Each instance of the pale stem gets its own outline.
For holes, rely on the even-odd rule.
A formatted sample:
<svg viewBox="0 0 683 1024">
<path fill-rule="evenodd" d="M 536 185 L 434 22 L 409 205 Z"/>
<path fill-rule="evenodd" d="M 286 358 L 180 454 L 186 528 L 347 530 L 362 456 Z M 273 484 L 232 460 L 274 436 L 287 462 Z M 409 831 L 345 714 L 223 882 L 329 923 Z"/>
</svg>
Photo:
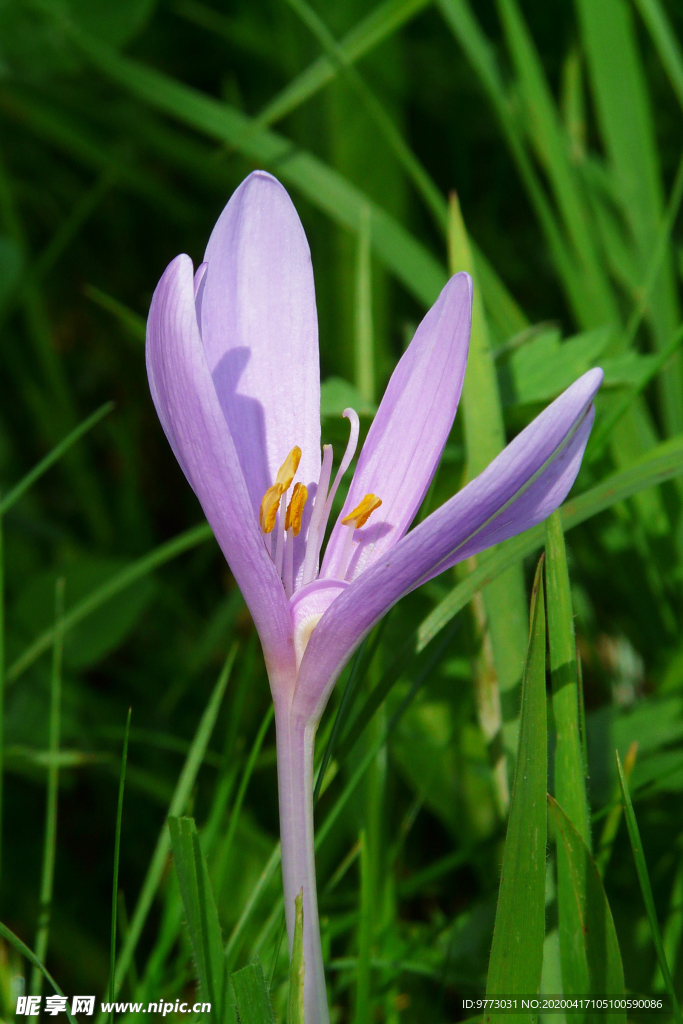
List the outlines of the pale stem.
<svg viewBox="0 0 683 1024">
<path fill-rule="evenodd" d="M 315 725 L 291 717 L 285 700 L 282 707 L 276 710 L 278 780 L 283 877 L 286 919 L 290 953 L 292 949 L 295 919 L 295 898 L 303 888 L 304 1006 L 306 1024 L 329 1024 L 329 1019 L 319 926 L 315 873 L 313 803 L 313 761 L 315 734 Z"/>
</svg>

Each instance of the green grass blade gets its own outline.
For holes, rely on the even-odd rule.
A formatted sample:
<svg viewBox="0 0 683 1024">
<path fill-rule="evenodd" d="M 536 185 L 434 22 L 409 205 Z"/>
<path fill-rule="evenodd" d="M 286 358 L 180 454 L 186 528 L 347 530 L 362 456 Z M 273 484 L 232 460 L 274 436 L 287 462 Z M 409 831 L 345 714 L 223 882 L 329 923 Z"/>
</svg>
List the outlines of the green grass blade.
<svg viewBox="0 0 683 1024">
<path fill-rule="evenodd" d="M 72 431 L 60 442 L 21 479 L 0 501 L 0 515 L 4 515 L 40 477 L 65 455 L 69 450 L 76 443 L 114 409 L 114 402 L 108 402 L 104 404 Z"/>
<path fill-rule="evenodd" d="M 55 633 L 50 694 L 49 751 L 51 759 L 47 775 L 47 797 L 38 926 L 35 943 L 36 958 L 42 963 L 46 959 L 52 910 L 52 899 L 56 850 L 59 779 L 58 757 L 60 740 L 64 606 L 64 579 L 59 579 L 55 589 Z M 41 995 L 43 974 L 34 966 L 31 979 L 31 994 Z"/>
<path fill-rule="evenodd" d="M 522 708 L 518 755 L 502 864 L 501 879 L 487 980 L 487 995 L 534 994 L 540 991 L 545 930 L 545 891 L 547 818 L 546 801 L 547 779 L 547 736 L 545 679 L 546 634 L 542 559 L 537 569 L 532 598 L 530 638 L 522 685 Z M 495 1011 L 487 1018 L 493 1024 L 504 1024 L 506 1016 Z M 533 1013 L 521 1013 L 516 1019 L 532 1021 Z"/>
<path fill-rule="evenodd" d="M 185 918 L 197 970 L 201 999 L 211 1004 L 210 1019 L 216 1024 L 222 1024 L 227 975 L 222 936 L 217 909 L 204 856 L 202 852 L 195 822 L 192 818 L 169 816 L 168 825 L 175 866 L 185 913 Z"/>
<path fill-rule="evenodd" d="M 683 55 L 680 44 L 670 23 L 667 15 L 659 0 L 634 0 L 635 4 L 639 11 L 649 31 L 661 61 L 667 73 L 674 91 L 683 109 Z"/>
<path fill-rule="evenodd" d="M 629 225 L 634 239 L 641 272 L 645 270 L 657 245 L 657 235 L 662 218 L 663 198 L 655 132 L 645 77 L 639 52 L 630 4 L 617 0 L 576 0 L 598 121 L 607 153 L 615 175 L 617 190 L 625 219 Z M 679 316 L 671 258 L 668 253 L 662 264 L 652 296 L 651 317 L 655 342 L 659 349 L 668 344 L 679 321 Z M 662 383 L 663 415 L 667 433 L 674 435 L 683 429 L 683 363 L 677 359 Z"/>
<path fill-rule="evenodd" d="M 373 918 L 378 912 L 378 907 L 372 907 L 373 885 L 372 858 L 370 853 L 367 832 L 362 829 L 360 837 L 360 856 L 361 890 L 359 904 L 359 916 L 357 946 L 358 946 L 354 1016 L 354 1024 L 362 1024 L 371 1019 L 370 1003 L 371 987 L 371 946 L 373 930 Z"/>
<path fill-rule="evenodd" d="M 578 277 L 574 256 L 564 237 L 556 215 L 549 201 L 539 176 L 527 150 L 499 69 L 493 48 L 474 16 L 466 0 L 437 0 L 437 4 L 448 26 L 459 43 L 478 77 L 493 106 L 527 192 L 572 305 L 579 315 L 583 304 L 583 296 L 578 287 Z"/>
<path fill-rule="evenodd" d="M 604 878 L 611 856 L 614 843 L 623 814 L 623 804 L 620 794 L 620 785 L 618 781 L 610 809 L 606 816 L 603 828 L 597 848 L 596 862 L 600 877 Z M 625 780 L 628 783 L 636 762 L 638 744 L 635 740 L 630 745 L 626 754 L 623 767 Z"/>
<path fill-rule="evenodd" d="M 548 631 L 556 742 L 554 767 L 555 797 L 589 850 L 591 845 L 588 801 L 586 791 L 579 713 L 578 678 L 573 613 L 563 529 L 560 513 L 556 511 L 546 522 L 546 574 Z"/>
<path fill-rule="evenodd" d="M 110 980 L 109 1001 L 113 1002 L 115 998 L 114 981 L 116 974 L 117 918 L 119 899 L 118 881 L 122 824 L 123 802 L 132 709 L 129 706 L 125 729 L 121 761 L 116 822 L 113 871 L 110 953 Z M 114 1012 L 112 1011 L 111 1024 L 113 1024 Z"/>
<path fill-rule="evenodd" d="M 2 878 L 3 823 L 4 811 L 4 778 L 6 753 L 5 748 L 5 670 L 6 648 L 5 621 L 5 525 L 4 520 L 0 515 L 0 882 Z"/>
<path fill-rule="evenodd" d="M 3 938 L 12 946 L 36 969 L 40 971 L 43 976 L 51 986 L 56 994 L 63 997 L 64 993 L 53 977 L 47 970 L 31 949 L 2 922 L 0 922 L 0 936 Z M 77 1024 L 76 1018 L 74 1018 L 71 1012 L 67 1001 L 65 1011 L 70 1024 Z"/>
<path fill-rule="evenodd" d="M 107 167 L 95 183 L 75 204 L 73 208 L 27 272 L 34 281 L 39 281 L 48 274 L 110 191 L 115 183 L 115 174 Z"/>
<path fill-rule="evenodd" d="M 558 865 L 563 864 L 562 874 L 558 876 L 558 902 L 563 988 L 563 994 L 568 997 L 588 994 L 621 996 L 625 995 L 623 966 L 613 918 L 596 865 L 584 840 L 560 806 L 551 796 L 547 797 L 556 832 L 558 857 Z M 571 1014 L 571 1021 L 619 1023 L 626 1020 L 626 1010 L 615 1009 L 607 1013 L 577 1012 Z"/>
<path fill-rule="evenodd" d="M 667 991 L 672 1001 L 673 1016 L 677 1024 L 683 1024 L 683 1018 L 664 950 L 648 870 L 643 851 L 642 841 L 629 790 L 618 752 L 615 752 L 618 773 L 624 807 L 624 813 L 639 881 L 648 918 L 654 946 Z"/>
<path fill-rule="evenodd" d="M 146 336 L 146 320 L 118 300 L 95 287 L 87 284 L 84 289 L 85 295 L 102 308 L 115 317 L 134 339 L 144 344 Z"/>
<path fill-rule="evenodd" d="M 171 190 L 161 178 L 135 167 L 122 156 L 120 145 L 116 144 L 109 149 L 102 146 L 100 139 L 85 130 L 83 121 L 49 105 L 43 97 L 39 102 L 34 95 L 26 95 L 3 88 L 0 92 L 0 110 L 22 127 L 84 166 L 114 176 L 118 185 L 139 196 L 168 217 L 173 217 L 176 222 L 187 224 L 195 214 L 179 191 Z"/>
<path fill-rule="evenodd" d="M 509 48 L 517 74 L 528 119 L 528 129 L 538 154 L 551 182 L 557 206 L 561 210 L 566 236 L 571 240 L 576 256 L 576 279 L 570 290 L 582 294 L 581 322 L 587 327 L 619 322 L 618 309 L 591 231 L 589 212 L 583 199 L 574 169 L 569 160 L 569 151 L 556 106 L 548 85 L 540 58 L 516 0 L 499 0 L 498 4 Z"/>
<path fill-rule="evenodd" d="M 237 650 L 233 646 L 227 658 L 199 724 L 189 752 L 178 779 L 168 810 L 168 817 L 178 817 L 185 811 L 208 745 L 218 714 L 223 696 L 229 680 Z M 114 986 L 115 996 L 119 992 L 130 967 L 132 959 L 164 872 L 170 849 L 170 838 L 167 826 L 164 822 L 131 919 L 128 935 L 119 955 Z"/>
<path fill-rule="evenodd" d="M 346 685 L 339 704 L 332 729 L 318 769 L 314 791 L 314 805 L 317 804 L 328 767 L 335 751 L 343 729 L 346 725 L 357 683 L 361 674 L 361 669 L 369 665 L 376 651 L 385 618 L 374 636 L 373 643 L 369 651 L 367 637 L 361 644 L 354 656 Z"/>
<path fill-rule="evenodd" d="M 231 813 L 228 828 L 215 875 L 217 892 L 220 896 L 226 871 L 228 866 L 233 843 L 240 817 L 245 795 L 260 753 L 262 745 L 273 719 L 274 707 L 271 702 L 259 729 L 243 771 L 242 775 Z"/>
<path fill-rule="evenodd" d="M 447 207 L 443 196 L 431 177 L 407 144 L 391 118 L 355 68 L 344 59 L 343 52 L 321 19 L 305 0 L 286 0 L 315 36 L 330 58 L 338 65 L 340 73 L 349 84 L 373 121 L 402 168 L 429 210 L 437 227 L 443 230 L 447 222 Z"/>
<path fill-rule="evenodd" d="M 394 33 L 421 11 L 432 4 L 433 0 L 387 0 L 376 7 L 349 32 L 339 43 L 340 56 L 349 67 Z M 339 63 L 326 54 L 320 57 L 303 72 L 291 81 L 262 111 L 255 120 L 259 125 L 266 127 L 285 117 L 334 79 L 339 70 Z"/>
<path fill-rule="evenodd" d="M 372 272 L 371 255 L 370 216 L 368 212 L 363 220 L 358 237 L 356 285 L 355 380 L 357 389 L 364 401 L 372 404 L 375 400 L 375 365 L 372 297 Z"/>
<path fill-rule="evenodd" d="M 65 633 L 89 616 L 93 612 L 119 593 L 145 577 L 161 566 L 213 537 L 211 529 L 207 523 L 202 523 L 188 530 L 160 546 L 114 575 L 102 586 L 98 588 L 77 604 L 64 616 L 63 627 Z M 50 628 L 37 637 L 7 669 L 6 682 L 13 682 L 37 660 L 54 642 L 54 629 Z"/>
<path fill-rule="evenodd" d="M 366 208 L 370 210 L 373 247 L 378 256 L 419 302 L 429 306 L 435 300 L 446 279 L 445 270 L 431 254 L 393 218 L 342 176 L 309 153 L 298 149 L 287 139 L 273 132 L 263 130 L 244 114 L 155 70 L 122 55 L 71 27 L 69 31 L 82 52 L 98 70 L 147 103 L 209 137 L 235 148 L 245 156 L 273 169 L 283 181 L 299 189 L 314 206 L 320 209 L 339 225 L 356 233 L 360 231 Z"/>
<path fill-rule="evenodd" d="M 256 962 L 231 975 L 231 979 L 235 995 L 240 1024 L 275 1024 L 271 1003 L 261 964 Z"/>
<path fill-rule="evenodd" d="M 500 753 L 502 721 L 500 691 L 509 692 L 519 683 L 525 658 L 524 637 L 529 633 L 524 580 L 521 564 L 509 568 L 487 587 L 478 600 L 483 607 L 474 610 L 480 626 L 484 662 L 477 671 L 477 701 L 480 723 L 492 754 L 493 782 L 500 814 L 506 816 L 509 799 L 505 755 Z M 467 457 L 467 476 L 473 480 L 504 448 L 506 440 L 496 369 L 481 295 L 467 232 L 456 195 L 451 196 L 449 224 L 449 261 L 451 273 L 466 269 L 472 276 L 474 285 L 471 334 L 467 370 L 461 401 Z M 485 656 L 490 648 L 491 658 Z"/>
<path fill-rule="evenodd" d="M 252 888 L 247 901 L 226 943 L 225 950 L 226 959 L 230 968 L 239 954 L 244 937 L 244 933 L 253 913 L 275 875 L 281 863 L 281 844 L 277 841 L 256 883 Z M 282 913 L 284 914 L 284 901 L 281 897 L 279 902 L 282 906 Z"/>
<path fill-rule="evenodd" d="M 671 971 L 674 975 L 683 933 L 683 861 L 679 857 L 679 863 L 674 878 L 669 905 L 669 910 L 663 933 L 663 947 Z M 661 970 L 658 963 L 651 989 L 655 992 L 663 992 L 666 988 Z"/>
<path fill-rule="evenodd" d="M 305 969 L 303 945 L 303 889 L 295 898 L 295 926 L 289 976 L 289 988 L 287 1024 L 304 1024 L 304 985 Z"/>
</svg>

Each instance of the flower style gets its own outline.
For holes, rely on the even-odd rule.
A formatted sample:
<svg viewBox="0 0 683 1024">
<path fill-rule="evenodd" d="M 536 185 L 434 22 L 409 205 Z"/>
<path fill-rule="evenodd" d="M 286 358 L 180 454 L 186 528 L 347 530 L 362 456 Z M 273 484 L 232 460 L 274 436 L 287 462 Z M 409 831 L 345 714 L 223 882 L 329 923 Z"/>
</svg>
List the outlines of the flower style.
<svg viewBox="0 0 683 1024">
<path fill-rule="evenodd" d="M 275 706 L 284 889 L 290 946 L 293 935 L 295 897 L 303 887 L 306 1024 L 324 1024 L 328 1019 L 315 887 L 312 791 L 314 734 L 332 688 L 346 661 L 376 622 L 404 595 L 451 566 L 542 521 L 561 504 L 576 478 L 594 418 L 593 399 L 602 381 L 602 370 L 590 370 L 541 413 L 481 474 L 411 531 L 407 532 L 430 485 L 454 419 L 464 379 L 470 333 L 472 282 L 465 272 L 450 278 L 396 367 L 362 448 L 344 506 L 333 528 L 321 563 L 323 542 L 336 491 L 355 454 L 359 433 L 358 414 L 348 408 L 349 442 L 334 478 L 332 446 L 320 447 L 320 393 L 317 318 L 310 252 L 302 226 L 286 190 L 271 175 L 257 170 L 235 192 L 214 227 L 203 262 L 194 275 L 190 257 L 181 254 L 167 268 L 154 293 L 147 328 L 147 366 L 153 400 L 167 438 L 206 515 L 248 605 L 261 640 Z"/>
</svg>

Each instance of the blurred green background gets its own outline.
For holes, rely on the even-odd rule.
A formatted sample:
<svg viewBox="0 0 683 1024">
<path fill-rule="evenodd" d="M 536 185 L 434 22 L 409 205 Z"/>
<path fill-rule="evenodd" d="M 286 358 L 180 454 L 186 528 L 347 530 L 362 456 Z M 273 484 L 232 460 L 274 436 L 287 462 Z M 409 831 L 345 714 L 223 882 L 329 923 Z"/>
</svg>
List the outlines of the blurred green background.
<svg viewBox="0 0 683 1024">
<path fill-rule="evenodd" d="M 447 275 L 448 196 L 455 192 L 470 242 L 456 213 L 451 222 L 450 269 L 474 265 L 479 299 L 477 363 L 428 504 L 442 502 L 573 379 L 594 364 L 607 371 L 594 436 L 620 410 L 620 420 L 591 443 L 577 494 L 683 432 L 683 375 L 677 350 L 683 258 L 678 210 L 683 189 L 683 7 L 672 0 L 479 0 L 384 0 L 371 7 L 356 0 L 159 0 L 0 0 L 0 477 L 3 495 L 84 418 L 110 399 L 116 406 L 4 514 L 5 682 L 0 918 L 33 949 L 41 903 L 56 581 L 64 578 L 65 609 L 80 620 L 65 632 L 60 728 L 58 823 L 47 966 L 66 992 L 103 992 L 108 973 L 111 885 L 120 753 L 127 708 L 132 718 L 121 845 L 119 923 L 123 944 L 131 918 L 141 926 L 122 992 L 174 998 L 192 987 L 193 967 L 174 878 L 162 847 L 148 909 L 134 911 L 184 762 L 226 655 L 237 644 L 232 673 L 201 766 L 176 810 L 194 814 L 203 834 L 226 938 L 241 916 L 277 839 L 277 791 L 268 686 L 254 629 L 217 546 L 201 529 L 176 556 L 139 561 L 203 519 L 155 418 L 144 369 L 144 321 L 153 289 L 166 264 L 181 250 L 199 264 L 211 228 L 232 191 L 252 168 L 264 165 L 289 187 L 312 248 L 320 323 L 324 440 L 343 445 L 349 394 L 367 425 L 393 367 Z M 400 605 L 368 649 L 354 692 L 354 711 L 391 672 L 394 685 L 359 738 L 349 733 L 320 806 L 323 818 L 363 752 L 379 739 L 378 752 L 319 850 L 318 872 L 331 1001 L 338 1020 L 436 1021 L 462 1019 L 458 998 L 484 990 L 498 886 L 508 772 L 513 766 L 531 563 L 527 559 L 467 606 L 421 655 L 391 666 L 405 639 L 472 566 L 432 582 Z M 675 977 L 683 922 L 683 696 L 681 488 L 676 480 L 645 490 L 572 530 L 567 539 L 577 642 L 583 669 L 594 849 L 615 792 L 614 750 L 640 744 L 631 780 L 660 922 Z M 604 871 L 630 990 L 648 992 L 662 984 L 624 824 Z M 280 1007 L 286 970 L 276 869 L 234 945 L 234 966 L 260 955 Z M 0 948 L 3 1014 L 10 1017 L 23 966 L 14 949 Z M 483 705 L 500 683 L 504 727 Z M 406 694 L 412 700 L 383 743 L 383 733 Z M 329 732 L 343 680 L 321 727 Z M 549 889 L 547 933 L 553 934 L 553 893 Z M 357 951 L 373 969 L 357 972 Z"/>
</svg>

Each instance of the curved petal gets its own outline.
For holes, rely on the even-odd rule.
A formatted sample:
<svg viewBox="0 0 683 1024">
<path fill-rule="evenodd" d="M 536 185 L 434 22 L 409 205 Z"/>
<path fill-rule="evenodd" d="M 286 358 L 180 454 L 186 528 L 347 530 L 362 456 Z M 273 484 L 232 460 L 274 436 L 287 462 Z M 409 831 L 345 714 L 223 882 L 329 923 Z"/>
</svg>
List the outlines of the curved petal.
<svg viewBox="0 0 683 1024">
<path fill-rule="evenodd" d="M 396 544 L 407 531 L 422 502 L 432 480 L 455 417 L 464 379 L 471 325 L 472 283 L 468 273 L 459 273 L 449 280 L 436 302 L 421 322 L 411 343 L 396 367 L 366 439 L 344 507 L 331 535 L 322 569 L 322 576 L 353 579 Z M 380 496 L 382 504 L 364 529 L 355 531 L 350 559 L 345 543 L 349 527 L 341 526 L 341 520 L 358 505 L 367 492 Z"/>
<path fill-rule="evenodd" d="M 152 397 L 163 428 L 176 456 L 202 507 L 248 605 L 262 641 L 271 680 L 292 680 L 295 669 L 290 612 L 282 584 L 262 540 L 235 449 L 221 409 L 207 364 L 196 320 L 191 259 L 182 254 L 169 265 L 155 290 L 147 325 L 146 361 Z"/>
<path fill-rule="evenodd" d="M 346 661 L 368 631 L 396 601 L 431 577 L 471 555 L 538 524 L 563 502 L 577 475 L 593 421 L 592 400 L 602 381 L 602 370 L 593 370 L 584 375 L 528 426 L 478 477 L 442 506 L 369 569 L 335 600 L 313 631 L 301 663 L 294 698 L 302 714 L 314 719 L 322 712 L 333 684 Z"/>
<path fill-rule="evenodd" d="M 298 444 L 303 454 L 295 480 L 309 487 L 317 482 L 320 470 L 320 390 L 317 315 L 310 252 L 301 222 L 285 189 L 275 178 L 263 171 L 255 171 L 236 190 L 215 225 L 205 253 L 206 269 L 197 298 L 203 344 L 223 412 L 232 436 L 255 512 L 290 450 Z"/>
</svg>

